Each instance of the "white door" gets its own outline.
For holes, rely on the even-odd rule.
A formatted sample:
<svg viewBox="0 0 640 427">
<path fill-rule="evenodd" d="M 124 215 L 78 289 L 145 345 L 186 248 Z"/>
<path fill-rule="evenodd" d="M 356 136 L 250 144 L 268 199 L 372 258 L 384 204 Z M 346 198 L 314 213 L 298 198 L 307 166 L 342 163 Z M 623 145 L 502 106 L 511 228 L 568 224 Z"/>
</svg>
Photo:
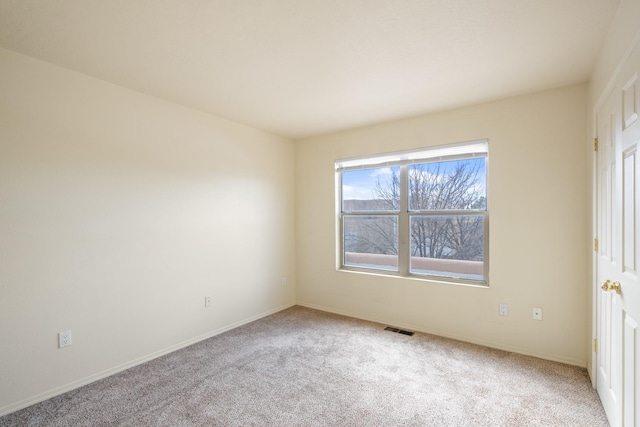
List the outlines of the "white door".
<svg viewBox="0 0 640 427">
<path fill-rule="evenodd" d="M 598 112 L 596 117 L 598 138 L 597 169 L 597 222 L 598 243 L 597 264 L 597 329 L 598 349 L 596 362 L 597 374 L 597 389 L 611 425 L 616 426 L 640 426 L 640 281 L 639 277 L 640 261 L 640 155 L 640 120 L 638 109 L 640 101 L 640 82 L 637 75 L 640 70 L 640 48 L 637 47 L 621 69 L 613 91 L 609 99 Z"/>
</svg>

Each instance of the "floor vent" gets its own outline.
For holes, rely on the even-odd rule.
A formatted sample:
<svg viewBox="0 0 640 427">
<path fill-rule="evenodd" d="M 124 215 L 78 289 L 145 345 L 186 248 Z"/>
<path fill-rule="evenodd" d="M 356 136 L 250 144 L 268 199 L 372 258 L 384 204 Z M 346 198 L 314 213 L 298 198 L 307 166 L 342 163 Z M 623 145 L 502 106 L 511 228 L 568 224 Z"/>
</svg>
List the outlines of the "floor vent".
<svg viewBox="0 0 640 427">
<path fill-rule="evenodd" d="M 411 336 L 414 335 L 414 332 L 401 329 L 388 326 L 390 327 L 387 327 L 383 330 L 399 333 L 405 335 Z"/>
</svg>

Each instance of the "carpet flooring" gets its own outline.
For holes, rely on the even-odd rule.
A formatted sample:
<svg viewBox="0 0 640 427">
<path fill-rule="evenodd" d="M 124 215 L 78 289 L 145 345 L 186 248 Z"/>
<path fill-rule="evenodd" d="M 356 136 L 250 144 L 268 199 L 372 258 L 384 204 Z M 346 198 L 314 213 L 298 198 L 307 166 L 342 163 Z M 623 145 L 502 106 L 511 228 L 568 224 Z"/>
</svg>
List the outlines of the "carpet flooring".
<svg viewBox="0 0 640 427">
<path fill-rule="evenodd" d="M 296 306 L 80 388 L 0 418 L 0 426 L 581 426 L 608 426 L 604 411 L 584 369 L 421 333 L 409 336 L 384 330 L 383 325 Z"/>
</svg>

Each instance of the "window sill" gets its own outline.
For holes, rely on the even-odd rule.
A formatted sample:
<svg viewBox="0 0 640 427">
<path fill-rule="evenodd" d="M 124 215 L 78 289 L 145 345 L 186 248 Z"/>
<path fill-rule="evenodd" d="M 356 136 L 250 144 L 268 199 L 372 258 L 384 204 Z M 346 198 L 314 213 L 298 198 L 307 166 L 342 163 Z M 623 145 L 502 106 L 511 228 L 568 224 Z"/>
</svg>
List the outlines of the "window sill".
<svg viewBox="0 0 640 427">
<path fill-rule="evenodd" d="M 395 279 L 408 280 L 438 284 L 452 285 L 477 288 L 487 289 L 490 287 L 488 282 L 475 281 L 460 279 L 446 278 L 433 276 L 409 275 L 402 275 L 396 272 L 390 271 L 375 270 L 375 271 L 342 266 L 337 269 L 338 272 L 390 278 Z"/>
</svg>

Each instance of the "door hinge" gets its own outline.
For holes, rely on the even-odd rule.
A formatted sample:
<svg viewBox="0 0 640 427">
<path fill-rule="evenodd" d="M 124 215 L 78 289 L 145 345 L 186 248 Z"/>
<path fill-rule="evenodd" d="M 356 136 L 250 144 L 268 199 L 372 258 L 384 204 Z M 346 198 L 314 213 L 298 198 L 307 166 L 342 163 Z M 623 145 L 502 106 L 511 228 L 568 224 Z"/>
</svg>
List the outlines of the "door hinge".
<svg viewBox="0 0 640 427">
<path fill-rule="evenodd" d="M 598 341 L 597 339 L 593 339 L 593 352 L 596 353 L 598 352 Z"/>
<path fill-rule="evenodd" d="M 598 238 L 594 239 L 594 251 L 597 252 L 598 250 L 598 239 L 596 239 Z"/>
<path fill-rule="evenodd" d="M 596 151 L 597 153 L 598 149 L 598 138 L 594 138 L 594 151 Z"/>
</svg>

